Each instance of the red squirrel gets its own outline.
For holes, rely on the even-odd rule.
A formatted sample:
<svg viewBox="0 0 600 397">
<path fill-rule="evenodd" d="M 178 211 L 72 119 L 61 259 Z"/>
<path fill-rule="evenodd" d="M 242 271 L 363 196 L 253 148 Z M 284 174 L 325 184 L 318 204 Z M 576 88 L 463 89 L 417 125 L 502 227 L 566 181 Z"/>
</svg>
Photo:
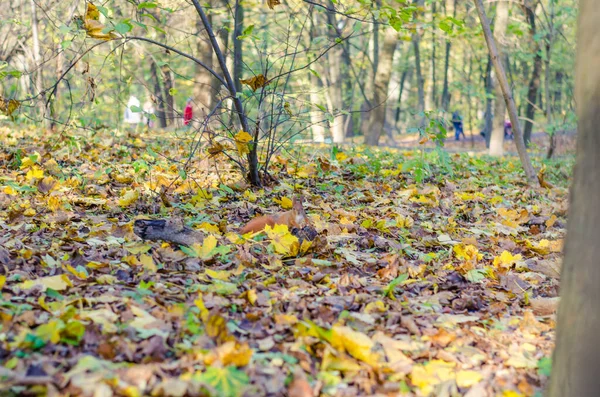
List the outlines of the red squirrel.
<svg viewBox="0 0 600 397">
<path fill-rule="evenodd" d="M 276 214 L 261 216 L 253 219 L 246 224 L 240 231 L 241 235 L 252 232 L 256 233 L 262 231 L 266 225 L 273 227 L 276 225 L 286 225 L 290 231 L 294 227 L 300 228 L 308 224 L 308 219 L 302 204 L 302 196 L 299 199 L 293 198 L 292 209 L 288 211 Z"/>
</svg>

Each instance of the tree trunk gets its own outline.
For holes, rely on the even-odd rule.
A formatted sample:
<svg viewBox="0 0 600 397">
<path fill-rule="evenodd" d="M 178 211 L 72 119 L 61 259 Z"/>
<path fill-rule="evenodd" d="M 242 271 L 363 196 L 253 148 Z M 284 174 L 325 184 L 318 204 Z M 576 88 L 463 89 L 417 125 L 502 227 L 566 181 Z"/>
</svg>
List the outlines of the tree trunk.
<svg viewBox="0 0 600 397">
<path fill-rule="evenodd" d="M 449 76 L 448 78 L 449 70 L 450 58 L 451 46 L 451 42 L 448 40 L 446 40 L 445 50 L 444 69 L 444 73 L 442 94 L 441 105 L 444 110 L 448 111 L 449 106 L 450 102 L 449 85 Z M 456 17 L 456 1 L 454 1 L 452 6 L 453 8 L 453 16 Z"/>
<path fill-rule="evenodd" d="M 482 0 L 474 0 L 481 23 L 488 48 L 500 86 L 502 90 L 505 101 L 508 108 L 516 146 L 527 179 L 530 184 L 535 186 L 539 186 L 536 174 L 531 162 L 525 146 L 523 140 L 522 132 L 519 123 L 517 111 L 507 79 L 496 46 L 485 11 Z"/>
<path fill-rule="evenodd" d="M 504 125 L 506 109 L 506 105 L 503 97 L 503 93 L 498 81 L 497 72 L 495 73 L 496 78 L 494 84 L 496 92 L 496 97 L 494 103 L 494 110 L 493 127 L 489 143 L 489 155 L 499 157 L 504 154 Z M 498 45 L 499 58 L 498 61 L 500 64 L 505 65 L 505 57 L 502 49 L 504 38 L 508 23 L 508 6 L 506 2 L 498 2 L 496 8 L 496 16 L 494 28 L 494 34 L 495 40 Z"/>
<path fill-rule="evenodd" d="M 394 125 L 398 128 L 398 124 L 400 119 L 402 100 L 402 96 L 404 91 L 405 82 L 409 76 L 411 69 L 405 69 L 402 73 L 400 82 L 399 91 L 398 101 L 396 109 Z"/>
<path fill-rule="evenodd" d="M 154 90 L 154 95 L 156 102 L 156 115 L 159 122 L 161 128 L 166 128 L 167 124 L 164 109 L 165 105 L 163 97 L 163 91 L 161 87 L 160 80 L 158 74 L 158 67 L 154 59 L 150 59 L 150 72 Z"/>
<path fill-rule="evenodd" d="M 385 124 L 386 112 L 386 108 L 385 103 L 387 99 L 390 79 L 392 70 L 393 58 L 398 40 L 397 32 L 392 28 L 387 28 L 385 32 L 382 52 L 380 56 L 378 67 L 375 74 L 375 78 L 373 104 L 375 108 L 371 110 L 367 125 L 365 139 L 365 144 L 375 146 L 379 145 L 379 140 Z"/>
<path fill-rule="evenodd" d="M 564 73 L 561 71 L 557 71 L 555 75 L 555 85 L 553 105 L 554 112 L 560 114 L 562 113 L 562 97 L 563 83 Z"/>
<path fill-rule="evenodd" d="M 597 129 L 600 124 L 600 33 L 598 26 L 600 11 L 596 0 L 580 0 L 576 60 L 576 99 L 579 124 L 577 138 L 577 158 L 569 203 L 568 226 L 561 276 L 561 299 L 558 311 L 556 345 L 553 357 L 553 365 L 548 397 L 596 397 L 600 388 L 600 377 L 597 372 L 600 367 L 600 347 L 598 331 L 600 327 L 600 268 L 598 261 L 600 250 L 598 239 L 600 232 L 600 210 L 596 201 L 600 194 L 600 179 L 598 175 L 600 168 L 600 136 Z"/>
<path fill-rule="evenodd" d="M 164 95 L 166 99 L 164 108 L 165 116 L 168 125 L 173 125 L 175 121 L 175 114 L 174 99 L 172 94 L 173 84 L 173 76 L 171 71 L 169 65 L 163 65 L 161 69 L 164 85 Z"/>
<path fill-rule="evenodd" d="M 540 77 L 542 64 L 541 47 L 535 37 L 537 33 L 536 22 L 535 7 L 531 0 L 529 0 L 523 7 L 527 19 L 529 24 L 529 30 L 532 42 L 533 42 L 533 50 L 535 54 L 533 68 L 529 82 L 525 115 L 527 119 L 524 125 L 524 143 L 528 146 L 531 139 L 531 136 L 533 124 L 530 120 L 534 120 L 536 107 L 536 101 L 540 84 Z"/>
<path fill-rule="evenodd" d="M 42 75 L 43 66 L 41 62 L 38 23 L 36 5 L 35 0 L 30 0 L 32 24 L 31 24 L 33 51 L 32 50 L 35 73 L 35 78 L 34 82 L 35 92 L 36 95 L 41 94 L 43 90 L 43 73 Z M 41 98 L 37 102 L 39 115 L 44 121 L 45 117 L 45 95 L 41 95 Z"/>
<path fill-rule="evenodd" d="M 415 32 L 413 36 L 412 41 L 414 51 L 415 59 L 415 67 L 417 83 L 418 95 L 418 105 L 417 110 L 419 114 L 420 121 L 419 122 L 419 127 L 423 127 L 425 123 L 425 118 L 423 114 L 425 106 L 424 80 L 421 67 L 420 46 L 420 36 L 419 32 Z M 416 2 L 417 6 L 423 6 L 423 0 L 417 0 Z"/>
<path fill-rule="evenodd" d="M 437 91 L 436 68 L 436 30 L 437 32 L 436 23 L 436 3 L 435 0 L 432 4 L 432 26 L 433 24 L 432 33 L 432 43 L 431 66 L 432 79 L 431 86 L 431 101 L 434 107 L 438 107 L 437 98 Z"/>
<path fill-rule="evenodd" d="M 488 57 L 488 62 L 486 67 L 485 76 L 485 81 L 486 103 L 484 115 L 484 125 L 483 132 L 485 136 L 486 142 L 486 148 L 489 148 L 489 144 L 491 136 L 493 119 L 492 106 L 492 93 L 493 89 L 492 72 L 492 62 L 490 57 Z"/>
<path fill-rule="evenodd" d="M 202 110 L 199 115 L 201 117 L 209 114 L 216 102 L 216 92 L 218 92 L 218 84 L 215 80 L 214 76 L 203 67 L 195 65 L 195 80 L 193 90 L 194 101 L 199 110 Z M 203 60 L 207 67 L 213 68 L 213 56 L 209 38 L 199 16 L 196 21 L 197 39 L 197 57 Z M 209 22 L 212 22 L 212 17 L 208 14 Z"/>
<path fill-rule="evenodd" d="M 243 64 L 242 41 L 238 39 L 238 36 L 242 35 L 244 22 L 244 9 L 240 0 L 236 0 L 235 7 L 235 17 L 233 39 L 234 43 L 233 66 L 233 79 L 237 93 L 242 90 L 240 79 L 243 78 L 242 74 Z"/>
<path fill-rule="evenodd" d="M 343 94 L 341 66 L 343 51 L 342 44 L 339 43 L 327 53 L 328 64 L 327 71 L 327 94 L 328 110 L 334 117 L 330 126 L 332 138 L 334 143 L 342 143 L 345 139 L 345 116 L 339 112 L 343 109 Z M 336 27 L 337 22 L 333 11 L 327 12 L 329 36 L 332 43 L 339 39 L 339 33 Z M 333 7 L 333 3 L 329 4 Z"/>
</svg>

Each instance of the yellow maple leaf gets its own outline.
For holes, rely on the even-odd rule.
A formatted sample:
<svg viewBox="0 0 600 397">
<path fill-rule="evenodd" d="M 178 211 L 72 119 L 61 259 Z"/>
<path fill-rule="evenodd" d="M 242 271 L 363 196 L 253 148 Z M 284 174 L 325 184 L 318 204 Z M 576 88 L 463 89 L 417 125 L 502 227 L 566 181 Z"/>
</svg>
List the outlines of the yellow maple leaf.
<svg viewBox="0 0 600 397">
<path fill-rule="evenodd" d="M 192 247 L 193 251 L 196 253 L 197 257 L 203 260 L 208 260 L 212 258 L 215 254 L 214 250 L 217 246 L 217 238 L 213 235 L 208 235 L 204 240 L 202 244 L 194 244 Z"/>
<path fill-rule="evenodd" d="M 45 291 L 47 288 L 51 288 L 57 291 L 62 291 L 73 285 L 70 280 L 66 274 L 52 276 L 39 278 L 37 279 L 24 281 L 24 282 L 17 285 L 22 289 L 28 289 L 32 288 L 36 286 L 41 286 Z"/>
<path fill-rule="evenodd" d="M 299 243 L 298 238 L 290 233 L 288 229 L 287 225 L 276 225 L 272 228 L 267 224 L 264 229 L 268 237 L 271 241 L 271 245 L 277 253 L 285 255 L 294 254 L 294 247 L 296 252 L 298 248 Z"/>
<path fill-rule="evenodd" d="M 291 209 L 293 205 L 293 201 L 288 198 L 289 197 L 282 197 L 280 201 L 280 204 L 283 209 Z"/>
<path fill-rule="evenodd" d="M 4 275 L 0 275 L 0 290 L 4 287 L 6 280 L 6 276 Z"/>
<path fill-rule="evenodd" d="M 131 205 L 139 198 L 139 192 L 135 190 L 127 190 L 121 197 L 118 201 L 119 206 L 124 207 L 130 206 Z"/>
<path fill-rule="evenodd" d="M 158 269 L 152 257 L 152 256 L 145 254 L 141 254 L 139 260 L 142 265 L 143 265 L 144 269 L 148 270 L 152 272 L 156 272 Z"/>
<path fill-rule="evenodd" d="M 375 343 L 370 337 L 365 334 L 358 332 L 347 326 L 334 325 L 332 329 L 331 343 L 334 348 L 348 352 L 351 356 L 372 366 L 377 366 L 380 358 L 379 354 L 372 351 Z"/>
<path fill-rule="evenodd" d="M 39 179 L 43 178 L 44 172 L 42 169 L 36 166 L 32 166 L 34 167 L 30 168 L 25 177 L 28 181 L 30 181 L 34 179 Z"/>
<path fill-rule="evenodd" d="M 250 152 L 250 148 L 249 144 L 252 140 L 252 136 L 247 132 L 242 130 L 237 133 L 234 138 L 235 140 L 236 147 L 239 154 L 241 156 Z"/>
<path fill-rule="evenodd" d="M 482 374 L 476 371 L 470 370 L 461 370 L 456 373 L 456 381 L 458 386 L 462 388 L 467 388 L 472 386 L 480 382 L 483 378 Z"/>
<path fill-rule="evenodd" d="M 513 256 L 511 253 L 505 250 L 501 254 L 501 255 L 494 258 L 493 264 L 495 268 L 501 268 L 508 269 L 514 264 L 522 259 L 522 255 L 518 254 Z"/>
<path fill-rule="evenodd" d="M 18 195 L 18 193 L 13 187 L 9 186 L 5 186 L 3 190 L 4 193 L 8 195 Z"/>
<path fill-rule="evenodd" d="M 468 244 L 466 245 L 461 243 L 454 246 L 453 249 L 457 258 L 467 260 L 465 261 L 470 261 L 475 259 L 479 260 L 483 258 L 483 255 L 479 253 L 477 248 L 475 246 Z"/>
<path fill-rule="evenodd" d="M 435 386 L 441 383 L 455 378 L 454 368 L 456 364 L 454 363 L 446 362 L 442 360 L 432 360 L 423 365 L 417 365 L 413 367 L 410 375 L 412 384 L 420 389 L 421 392 L 425 395 L 429 395 L 432 393 Z"/>
</svg>

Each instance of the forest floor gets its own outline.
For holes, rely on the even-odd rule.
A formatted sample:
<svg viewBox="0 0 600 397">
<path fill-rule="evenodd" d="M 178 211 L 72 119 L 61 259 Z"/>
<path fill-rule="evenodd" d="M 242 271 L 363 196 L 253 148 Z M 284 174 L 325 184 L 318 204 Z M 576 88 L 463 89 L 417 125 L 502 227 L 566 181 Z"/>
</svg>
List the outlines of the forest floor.
<svg viewBox="0 0 600 397">
<path fill-rule="evenodd" d="M 249 190 L 222 154 L 203 162 L 193 161 L 184 174 L 181 170 L 190 142 L 162 139 L 159 134 L 131 136 L 101 132 L 91 135 L 61 135 L 49 141 L 44 131 L 0 128 L 0 389 L 3 396 L 28 394 L 106 396 L 182 396 L 186 395 L 251 396 L 373 395 L 388 396 L 540 396 L 550 374 L 562 248 L 566 223 L 568 186 L 573 157 L 547 161 L 533 158 L 546 187 L 528 188 L 517 157 L 493 159 L 470 153 L 439 154 L 395 149 L 346 148 L 343 152 L 299 146 L 272 159 L 272 173 L 279 182 L 262 190 Z M 295 193 L 303 193 L 305 207 L 319 236 L 311 243 L 300 244 L 284 227 L 247 239 L 234 232 L 254 215 L 287 209 Z M 179 217 L 206 236 L 203 243 L 185 249 L 165 243 L 143 241 L 132 232 L 134 219 Z"/>
</svg>

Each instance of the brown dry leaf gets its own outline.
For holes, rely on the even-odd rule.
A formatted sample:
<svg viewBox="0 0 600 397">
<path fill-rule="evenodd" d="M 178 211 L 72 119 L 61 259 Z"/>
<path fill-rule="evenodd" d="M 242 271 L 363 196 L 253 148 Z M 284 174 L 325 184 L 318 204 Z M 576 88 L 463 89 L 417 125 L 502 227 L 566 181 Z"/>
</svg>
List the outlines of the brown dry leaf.
<svg viewBox="0 0 600 397">
<path fill-rule="evenodd" d="M 288 397 L 313 397 L 314 395 L 313 391 L 309 383 L 303 370 L 299 367 L 297 367 L 294 372 L 294 379 L 290 384 L 288 388 Z"/>
<path fill-rule="evenodd" d="M 254 91 L 255 91 L 259 88 L 261 88 L 265 87 L 268 83 L 264 75 L 263 74 L 259 74 L 249 79 L 240 79 L 240 82 L 248 86 Z"/>
<path fill-rule="evenodd" d="M 88 1 L 84 21 L 84 27 L 88 36 L 92 38 L 104 40 L 108 40 L 113 39 L 119 37 L 112 32 L 104 33 L 105 26 L 99 21 L 100 15 L 97 7 L 92 3 Z"/>
<path fill-rule="evenodd" d="M 1 96 L 0 97 L 0 111 L 6 115 L 11 116 L 13 112 L 19 108 L 21 104 L 22 103 L 14 99 L 6 99 Z"/>
<path fill-rule="evenodd" d="M 270 9 L 274 9 L 275 6 L 281 4 L 281 1 L 279 0 L 267 0 L 267 4 Z"/>
</svg>

